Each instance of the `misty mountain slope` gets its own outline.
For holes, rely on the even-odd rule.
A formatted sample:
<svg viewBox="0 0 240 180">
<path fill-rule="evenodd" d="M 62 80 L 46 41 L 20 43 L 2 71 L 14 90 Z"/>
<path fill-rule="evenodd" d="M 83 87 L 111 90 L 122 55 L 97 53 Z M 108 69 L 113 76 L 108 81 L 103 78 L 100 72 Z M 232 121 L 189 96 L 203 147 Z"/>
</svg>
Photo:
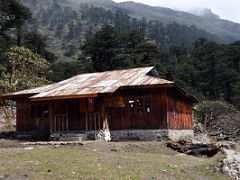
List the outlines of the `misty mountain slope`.
<svg viewBox="0 0 240 180">
<path fill-rule="evenodd" d="M 134 27 L 139 29 L 146 33 L 149 38 L 156 41 L 160 48 L 167 50 L 171 46 L 178 46 L 183 45 L 186 47 L 190 47 L 195 40 L 202 37 L 224 42 L 231 42 L 239 39 L 240 31 L 240 26 L 239 24 L 221 20 L 197 16 L 192 14 L 159 7 L 153 7 L 137 3 L 130 2 L 120 3 L 116 3 L 110 0 L 43 0 L 39 1 L 31 0 L 22 0 L 20 1 L 32 10 L 34 19 L 28 26 L 28 29 L 32 31 L 36 29 L 42 34 L 48 38 L 49 50 L 53 52 L 61 59 L 67 59 L 76 57 L 80 52 L 80 47 L 88 37 L 89 38 L 104 25 L 109 24 L 115 26 L 120 31 L 125 31 Z"/>
<path fill-rule="evenodd" d="M 219 17 L 215 15 L 215 18 L 212 18 L 214 14 L 211 14 L 211 19 L 209 10 L 205 9 L 203 13 L 198 16 L 188 13 L 179 11 L 175 11 L 171 9 L 167 8 L 157 7 L 153 7 L 146 5 L 138 3 L 130 2 L 124 2 L 119 4 L 121 7 L 127 9 L 135 16 L 143 16 L 147 18 L 151 18 L 159 21 L 165 23 L 170 23 L 175 22 L 189 26 L 194 25 L 198 28 L 205 30 L 210 33 L 215 34 L 222 37 L 224 41 L 229 42 L 233 41 L 238 40 L 240 39 L 240 24 L 225 20 L 222 20 L 216 17 Z"/>
</svg>

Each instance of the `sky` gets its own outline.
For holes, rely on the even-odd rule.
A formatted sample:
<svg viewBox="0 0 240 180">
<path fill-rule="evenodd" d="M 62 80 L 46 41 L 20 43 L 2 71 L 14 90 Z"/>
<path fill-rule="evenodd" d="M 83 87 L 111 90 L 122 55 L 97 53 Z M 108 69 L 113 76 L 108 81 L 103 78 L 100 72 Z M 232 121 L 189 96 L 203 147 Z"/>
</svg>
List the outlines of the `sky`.
<svg viewBox="0 0 240 180">
<path fill-rule="evenodd" d="M 167 7 L 176 10 L 178 10 L 190 12 L 193 10 L 198 10 L 204 8 L 208 8 L 212 10 L 213 12 L 221 17 L 221 19 L 225 19 L 240 23 L 240 9 L 239 11 L 240 5 L 240 0 L 131 0 L 132 1 L 150 5 L 155 6 Z M 120 2 L 129 1 L 129 0 L 113 0 L 116 2 Z"/>
</svg>

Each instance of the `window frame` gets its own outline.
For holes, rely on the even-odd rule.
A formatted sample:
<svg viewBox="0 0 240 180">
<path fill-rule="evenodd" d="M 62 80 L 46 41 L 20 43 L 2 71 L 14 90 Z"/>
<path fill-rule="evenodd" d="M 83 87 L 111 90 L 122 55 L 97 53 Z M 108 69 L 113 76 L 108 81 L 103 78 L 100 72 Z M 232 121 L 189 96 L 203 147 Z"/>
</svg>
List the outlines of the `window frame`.
<svg viewBox="0 0 240 180">
<path fill-rule="evenodd" d="M 145 112 L 147 113 L 151 113 L 152 111 L 152 101 L 151 97 L 145 97 Z M 150 111 L 148 111 L 149 108 Z"/>
<path fill-rule="evenodd" d="M 129 103 L 128 109 L 129 107 L 129 112 L 134 113 L 135 111 L 135 98 L 134 97 L 130 97 L 128 100 L 128 105 Z M 132 105 L 132 106 L 131 107 L 131 105 Z"/>
</svg>

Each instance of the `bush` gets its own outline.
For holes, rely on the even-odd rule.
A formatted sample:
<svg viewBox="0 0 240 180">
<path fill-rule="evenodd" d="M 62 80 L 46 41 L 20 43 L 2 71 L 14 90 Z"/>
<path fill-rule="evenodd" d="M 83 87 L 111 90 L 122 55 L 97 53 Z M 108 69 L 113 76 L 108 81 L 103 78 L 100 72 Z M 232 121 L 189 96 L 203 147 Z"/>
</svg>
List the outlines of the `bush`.
<svg viewBox="0 0 240 180">
<path fill-rule="evenodd" d="M 231 134 L 235 134 L 240 131 L 240 111 L 238 110 L 233 106 L 232 105 L 222 101 L 203 101 L 194 107 L 194 113 L 193 117 L 194 121 L 196 121 L 202 123 L 207 131 L 208 132 L 218 132 L 226 135 Z"/>
</svg>

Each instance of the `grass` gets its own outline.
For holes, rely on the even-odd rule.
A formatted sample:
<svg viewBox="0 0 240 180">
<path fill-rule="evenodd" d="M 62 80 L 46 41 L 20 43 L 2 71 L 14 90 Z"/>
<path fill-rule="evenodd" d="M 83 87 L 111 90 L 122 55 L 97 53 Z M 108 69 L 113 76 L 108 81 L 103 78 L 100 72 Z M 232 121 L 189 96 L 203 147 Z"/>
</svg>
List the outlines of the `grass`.
<svg viewBox="0 0 240 180">
<path fill-rule="evenodd" d="M 210 170 L 209 166 L 217 161 L 221 157 L 218 155 L 209 159 L 193 157 L 194 156 L 175 156 L 176 153 L 166 148 L 163 143 L 135 143 L 120 143 L 99 144 L 100 143 L 95 144 L 95 143 L 81 147 L 74 147 L 68 146 L 62 147 L 44 146 L 46 147 L 35 146 L 33 150 L 27 150 L 23 148 L 6 149 L 0 149 L 0 177 L 23 177 L 31 179 L 115 179 L 196 179 L 226 179 L 226 178 Z M 110 150 L 114 148 L 116 152 Z M 102 146 L 109 146 L 109 149 L 105 147 Z"/>
</svg>

